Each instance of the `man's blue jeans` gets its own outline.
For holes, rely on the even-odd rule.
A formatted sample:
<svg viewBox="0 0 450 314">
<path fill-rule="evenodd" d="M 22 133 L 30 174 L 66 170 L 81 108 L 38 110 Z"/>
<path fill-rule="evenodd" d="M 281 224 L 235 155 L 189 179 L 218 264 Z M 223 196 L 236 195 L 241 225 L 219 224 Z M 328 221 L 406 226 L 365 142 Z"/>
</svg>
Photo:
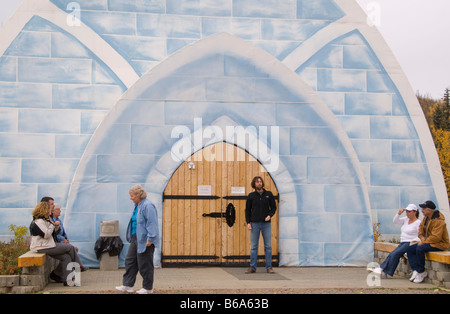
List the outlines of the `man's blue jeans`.
<svg viewBox="0 0 450 314">
<path fill-rule="evenodd" d="M 250 267 L 256 270 L 257 265 L 258 245 L 259 241 L 260 233 L 262 233 L 264 244 L 266 264 L 266 269 L 272 268 L 272 259 L 271 236 L 271 222 L 251 222 L 252 229 L 250 235 L 251 242 L 250 263 Z"/>
<path fill-rule="evenodd" d="M 417 244 L 410 246 L 407 250 L 407 254 L 410 266 L 413 271 L 417 271 L 419 273 L 423 273 L 425 270 L 425 254 L 426 252 L 435 251 L 441 251 L 440 249 L 433 247 L 430 244 L 426 243 L 419 246 Z"/>
</svg>

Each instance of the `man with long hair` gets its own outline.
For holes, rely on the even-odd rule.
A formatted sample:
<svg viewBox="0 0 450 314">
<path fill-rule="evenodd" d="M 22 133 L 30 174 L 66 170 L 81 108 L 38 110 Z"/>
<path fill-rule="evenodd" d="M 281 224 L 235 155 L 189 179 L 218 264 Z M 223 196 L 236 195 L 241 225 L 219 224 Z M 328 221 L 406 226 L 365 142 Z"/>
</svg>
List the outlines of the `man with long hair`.
<svg viewBox="0 0 450 314">
<path fill-rule="evenodd" d="M 276 211 L 276 206 L 275 199 L 272 192 L 264 190 L 264 182 L 261 176 L 257 176 L 253 178 L 251 185 L 255 190 L 255 191 L 249 194 L 247 199 L 245 213 L 248 231 L 250 230 L 251 245 L 250 260 L 250 268 L 247 269 L 246 273 L 256 273 L 258 249 L 258 245 L 260 234 L 262 234 L 264 242 L 266 265 L 266 271 L 269 273 L 274 273 L 272 266 L 271 230 L 271 219 Z"/>
</svg>

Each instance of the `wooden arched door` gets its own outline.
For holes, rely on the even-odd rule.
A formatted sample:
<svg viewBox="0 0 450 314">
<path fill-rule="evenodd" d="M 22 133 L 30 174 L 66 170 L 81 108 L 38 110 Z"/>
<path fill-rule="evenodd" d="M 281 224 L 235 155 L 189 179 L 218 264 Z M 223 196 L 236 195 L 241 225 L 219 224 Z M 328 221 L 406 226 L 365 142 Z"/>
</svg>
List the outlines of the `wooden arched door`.
<svg viewBox="0 0 450 314">
<path fill-rule="evenodd" d="M 162 262 L 163 266 L 178 265 L 207 264 L 228 266 L 235 265 L 248 265 L 250 258 L 250 232 L 247 228 L 245 217 L 245 207 L 247 195 L 252 192 L 251 183 L 254 176 L 261 176 L 264 180 L 266 190 L 270 190 L 276 198 L 277 212 L 272 219 L 272 250 L 274 267 L 278 264 L 278 193 L 275 185 L 270 175 L 257 160 L 245 151 L 234 145 L 221 142 L 207 147 L 194 154 L 175 171 L 164 192 L 163 201 L 163 235 Z M 235 215 L 234 225 L 227 221 L 225 213 L 230 204 L 234 207 Z M 258 262 L 264 262 L 264 248 L 261 236 L 258 255 Z"/>
</svg>

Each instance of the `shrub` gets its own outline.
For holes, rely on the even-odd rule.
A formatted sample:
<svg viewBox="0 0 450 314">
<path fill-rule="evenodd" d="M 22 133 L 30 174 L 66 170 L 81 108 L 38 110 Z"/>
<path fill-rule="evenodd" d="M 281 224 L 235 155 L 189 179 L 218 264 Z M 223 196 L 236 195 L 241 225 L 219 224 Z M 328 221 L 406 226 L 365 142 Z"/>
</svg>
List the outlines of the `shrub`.
<svg viewBox="0 0 450 314">
<path fill-rule="evenodd" d="M 17 275 L 21 274 L 21 268 L 18 267 L 18 257 L 25 253 L 29 250 L 29 246 L 26 240 L 27 228 L 28 227 L 22 226 L 9 225 L 9 229 L 14 233 L 14 238 L 8 242 L 0 242 L 0 275 Z"/>
</svg>

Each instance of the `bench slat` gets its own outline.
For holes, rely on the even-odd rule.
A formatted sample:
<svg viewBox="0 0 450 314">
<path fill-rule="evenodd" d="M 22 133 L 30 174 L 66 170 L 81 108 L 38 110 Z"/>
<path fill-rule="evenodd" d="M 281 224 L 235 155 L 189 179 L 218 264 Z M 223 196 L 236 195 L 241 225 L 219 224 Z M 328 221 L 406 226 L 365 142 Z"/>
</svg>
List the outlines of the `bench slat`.
<svg viewBox="0 0 450 314">
<path fill-rule="evenodd" d="M 432 261 L 438 262 L 446 264 L 450 264 L 450 251 L 440 251 L 438 252 L 429 252 L 425 255 L 427 260 Z M 391 252 L 397 247 L 397 244 L 391 243 L 375 242 L 374 247 L 375 250 L 392 253 Z"/>
<path fill-rule="evenodd" d="M 46 254 L 44 253 L 40 253 L 30 252 L 30 251 L 18 257 L 18 266 L 21 267 L 41 266 L 45 264 L 46 260 Z"/>
</svg>

